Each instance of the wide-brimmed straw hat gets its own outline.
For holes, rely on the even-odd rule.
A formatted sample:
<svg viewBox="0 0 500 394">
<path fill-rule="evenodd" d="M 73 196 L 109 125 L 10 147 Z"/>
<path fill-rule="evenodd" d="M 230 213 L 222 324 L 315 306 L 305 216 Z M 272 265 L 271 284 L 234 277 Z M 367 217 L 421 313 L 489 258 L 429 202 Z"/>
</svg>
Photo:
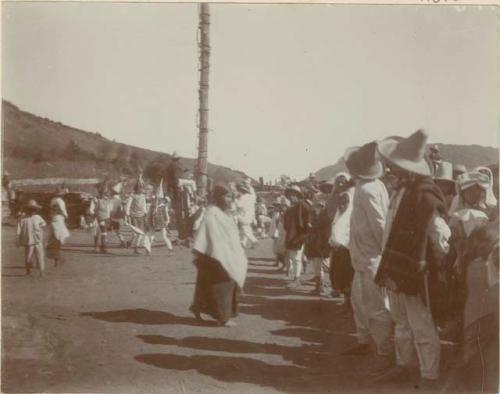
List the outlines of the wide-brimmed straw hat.
<svg viewBox="0 0 500 394">
<path fill-rule="evenodd" d="M 287 187 L 285 191 L 285 196 L 290 196 L 288 195 L 294 194 L 298 196 L 299 198 L 303 198 L 304 196 L 302 189 L 297 185 L 292 185 L 288 187 Z"/>
<path fill-rule="evenodd" d="M 378 149 L 381 156 L 390 163 L 404 170 L 418 175 L 431 176 L 433 172 L 431 164 L 425 155 L 426 143 L 428 138 L 427 133 L 422 130 L 418 130 L 407 138 L 399 137 L 390 137 L 383 140 L 378 143 Z"/>
<path fill-rule="evenodd" d="M 345 164 L 348 170 L 351 175 L 362 179 L 369 180 L 380 178 L 384 172 L 383 166 L 377 156 L 377 142 L 372 142 L 359 147 L 348 148 L 344 155 Z"/>
<path fill-rule="evenodd" d="M 436 170 L 434 175 L 434 179 L 435 181 L 444 182 L 451 184 L 455 184 L 455 182 L 453 178 L 453 167 L 452 163 L 446 161 L 442 161 L 437 165 Z"/>
<path fill-rule="evenodd" d="M 36 209 L 40 209 L 43 208 L 39 205 L 38 204 L 35 200 L 29 200 L 26 206 L 27 208 Z"/>
</svg>

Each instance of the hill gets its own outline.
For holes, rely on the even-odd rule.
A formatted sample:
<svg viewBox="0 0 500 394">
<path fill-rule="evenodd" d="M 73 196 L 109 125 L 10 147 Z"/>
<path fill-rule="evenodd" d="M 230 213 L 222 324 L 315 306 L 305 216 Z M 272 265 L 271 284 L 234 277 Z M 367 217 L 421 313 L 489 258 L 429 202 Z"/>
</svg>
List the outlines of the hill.
<svg viewBox="0 0 500 394">
<path fill-rule="evenodd" d="M 97 132 L 83 131 L 58 122 L 37 116 L 21 110 L 10 102 L 2 101 L 3 117 L 3 168 L 11 174 L 11 179 L 63 177 L 80 178 L 101 178 L 105 176 L 116 178 L 123 176 L 136 176 L 139 167 L 144 168 L 145 176 L 156 181 L 163 173 L 171 158 L 169 154 L 136 147 L 109 140 Z M 245 173 L 209 163 L 208 174 L 217 182 L 238 181 L 246 177 Z M 189 158 L 182 158 L 181 163 L 188 171 L 192 171 L 196 160 Z"/>
<path fill-rule="evenodd" d="M 479 145 L 463 145 L 437 144 L 440 150 L 442 159 L 457 164 L 463 164 L 469 169 L 482 165 L 489 166 L 498 164 L 499 160 L 499 152 L 498 148 L 478 146 Z M 326 180 L 332 177 L 338 172 L 347 170 L 346 169 L 343 158 L 341 158 L 334 164 L 323 168 L 314 173 L 318 180 Z"/>
</svg>

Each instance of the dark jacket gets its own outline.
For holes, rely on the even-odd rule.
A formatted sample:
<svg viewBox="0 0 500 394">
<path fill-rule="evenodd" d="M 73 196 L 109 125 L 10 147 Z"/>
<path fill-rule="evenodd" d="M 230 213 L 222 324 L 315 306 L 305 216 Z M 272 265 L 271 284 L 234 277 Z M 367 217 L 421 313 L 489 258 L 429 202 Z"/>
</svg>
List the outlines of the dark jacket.
<svg viewBox="0 0 500 394">
<path fill-rule="evenodd" d="M 311 228 L 309 207 L 304 202 L 301 202 L 287 209 L 284 215 L 284 226 L 286 235 L 285 238 L 285 243 L 286 249 L 293 250 L 298 250 L 302 248 Z"/>
<path fill-rule="evenodd" d="M 375 280 L 378 285 L 388 288 L 398 293 L 400 292 L 409 295 L 421 294 L 425 300 L 424 276 L 427 271 L 429 274 L 429 287 L 437 288 L 437 264 L 434 260 L 433 253 L 428 231 L 433 214 L 437 210 L 444 218 L 446 214 L 446 205 L 444 197 L 441 191 L 434 183 L 430 177 L 420 177 L 408 185 L 401 201 L 393 222 L 386 246 L 385 246 Z"/>
<path fill-rule="evenodd" d="M 331 231 L 332 220 L 330 218 L 326 209 L 322 209 L 319 213 L 313 215 L 311 230 L 305 244 L 305 249 L 304 251 L 307 258 L 327 258 L 330 256 L 331 248 L 329 242 Z"/>
</svg>

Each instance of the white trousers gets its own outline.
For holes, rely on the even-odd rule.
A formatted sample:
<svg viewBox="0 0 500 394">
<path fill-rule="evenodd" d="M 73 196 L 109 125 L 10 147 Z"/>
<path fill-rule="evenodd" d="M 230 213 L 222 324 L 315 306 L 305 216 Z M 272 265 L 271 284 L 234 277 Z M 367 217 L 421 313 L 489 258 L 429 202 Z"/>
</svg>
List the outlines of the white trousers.
<svg viewBox="0 0 500 394">
<path fill-rule="evenodd" d="M 312 261 L 314 272 L 314 277 L 316 278 L 320 278 L 321 280 L 324 278 L 324 274 L 325 268 L 329 267 L 330 259 L 328 258 L 313 258 Z"/>
<path fill-rule="evenodd" d="M 391 342 L 391 338 L 393 331 L 393 323 L 384 302 L 384 298 L 382 290 L 376 285 L 371 276 L 364 272 L 359 271 L 355 271 L 351 292 L 351 302 L 357 331 L 358 341 L 361 345 L 370 343 L 370 337 L 372 337 L 377 347 L 377 353 L 381 356 L 386 356 L 392 353 L 393 346 Z"/>
<path fill-rule="evenodd" d="M 431 314 L 429 310 L 418 296 L 410 296 L 403 294 L 397 294 L 389 290 L 386 290 L 388 305 L 392 319 L 395 323 L 395 341 L 396 361 L 398 365 L 407 366 L 411 363 L 415 347 L 420 366 L 421 377 L 428 379 L 437 379 L 439 375 L 440 351 L 440 340 Z"/>
<path fill-rule="evenodd" d="M 288 274 L 289 274 L 290 279 L 297 279 L 301 277 L 302 271 L 303 248 L 296 250 L 287 250 L 287 258 L 289 270 Z"/>
<path fill-rule="evenodd" d="M 247 245 L 248 240 L 253 244 L 257 243 L 258 241 L 255 237 L 252 229 L 251 224 L 240 224 L 241 236 L 241 242 L 244 247 L 248 246 Z"/>
</svg>

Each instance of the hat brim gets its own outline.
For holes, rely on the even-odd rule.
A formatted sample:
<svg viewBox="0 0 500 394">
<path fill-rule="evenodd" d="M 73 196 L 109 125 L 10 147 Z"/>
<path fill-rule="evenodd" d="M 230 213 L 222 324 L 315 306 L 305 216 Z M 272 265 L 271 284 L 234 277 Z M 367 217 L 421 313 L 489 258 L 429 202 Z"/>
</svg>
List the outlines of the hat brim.
<svg viewBox="0 0 500 394">
<path fill-rule="evenodd" d="M 398 144 L 404 138 L 400 137 L 391 137 L 378 142 L 378 148 L 379 154 L 386 160 L 390 163 L 406 171 L 410 172 L 414 174 L 425 176 L 432 176 L 432 168 L 431 164 L 425 157 L 417 162 L 408 160 L 401 157 L 396 153 L 396 148 Z"/>
<path fill-rule="evenodd" d="M 377 162 L 376 166 L 373 169 L 372 167 L 370 172 L 361 172 L 354 168 L 349 164 L 351 164 L 349 160 L 352 154 L 356 152 L 360 147 L 349 148 L 345 153 L 344 156 L 345 167 L 346 166 L 351 176 L 353 176 L 365 180 L 372 180 L 380 178 L 384 175 L 384 168 L 381 162 Z"/>
</svg>

